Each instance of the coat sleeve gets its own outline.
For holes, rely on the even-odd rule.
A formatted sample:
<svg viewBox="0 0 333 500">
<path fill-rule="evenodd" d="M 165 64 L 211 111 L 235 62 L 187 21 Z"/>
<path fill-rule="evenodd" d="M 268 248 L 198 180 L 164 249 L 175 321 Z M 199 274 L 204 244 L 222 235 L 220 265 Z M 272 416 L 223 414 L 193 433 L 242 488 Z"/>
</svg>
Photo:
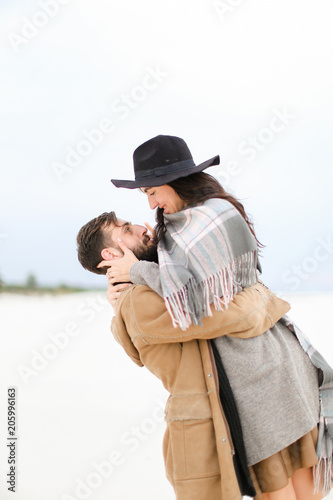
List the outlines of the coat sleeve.
<svg viewBox="0 0 333 500">
<path fill-rule="evenodd" d="M 118 313 L 113 317 L 111 325 L 111 330 L 114 337 L 117 342 L 122 346 L 126 353 L 131 359 L 134 363 L 141 367 L 144 366 L 141 360 L 139 351 L 137 350 L 132 341 L 131 334 L 135 333 L 132 323 L 129 318 L 126 323 L 126 318 L 127 314 L 122 314 L 122 310 L 125 313 L 126 309 L 126 304 L 129 299 L 130 301 L 130 296 L 128 295 L 123 292 L 125 299 Z M 121 303 L 121 299 L 118 299 L 118 302 Z"/>
<path fill-rule="evenodd" d="M 133 284 L 140 284 L 149 286 L 153 290 L 159 295 L 163 298 L 163 294 L 161 281 L 160 272 L 158 264 L 151 262 L 141 260 L 135 263 L 130 269 L 130 279 Z"/>
<path fill-rule="evenodd" d="M 139 336 L 141 341 L 150 344 L 182 342 L 190 341 L 194 339 L 211 339 L 226 335 L 236 336 L 240 338 L 248 338 L 257 336 L 262 334 L 270 328 L 285 314 L 290 310 L 290 305 L 276 296 L 263 285 L 257 284 L 244 290 L 235 296 L 233 301 L 229 303 L 227 310 L 217 311 L 212 307 L 212 316 L 204 317 L 201 325 L 192 325 L 185 331 L 173 326 L 170 316 L 165 306 L 163 299 L 148 287 L 140 285 L 131 287 L 124 297 L 120 297 L 115 320 L 113 324 L 116 330 L 119 323 L 118 314 L 122 318 L 122 322 L 125 326 L 132 341 Z"/>
</svg>

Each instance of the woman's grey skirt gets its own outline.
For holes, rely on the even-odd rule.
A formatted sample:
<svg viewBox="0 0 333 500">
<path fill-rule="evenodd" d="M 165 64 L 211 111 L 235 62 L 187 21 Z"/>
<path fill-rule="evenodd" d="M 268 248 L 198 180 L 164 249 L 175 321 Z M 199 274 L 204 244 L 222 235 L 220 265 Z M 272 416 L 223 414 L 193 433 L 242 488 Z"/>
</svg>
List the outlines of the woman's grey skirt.
<svg viewBox="0 0 333 500">
<path fill-rule="evenodd" d="M 248 461 L 248 465 L 253 465 L 283 449 L 316 427 L 319 420 L 319 404 L 318 371 L 313 365 L 294 335 L 281 320 L 263 335 L 249 339 L 241 339 L 225 336 L 214 340 L 220 354 L 234 394 L 241 422 Z"/>
</svg>

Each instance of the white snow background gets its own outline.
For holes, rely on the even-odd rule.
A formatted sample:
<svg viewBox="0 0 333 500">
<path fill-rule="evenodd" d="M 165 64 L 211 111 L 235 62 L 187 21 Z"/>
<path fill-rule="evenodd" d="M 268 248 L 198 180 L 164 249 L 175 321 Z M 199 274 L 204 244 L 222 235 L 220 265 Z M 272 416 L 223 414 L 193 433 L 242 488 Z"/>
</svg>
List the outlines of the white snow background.
<svg viewBox="0 0 333 500">
<path fill-rule="evenodd" d="M 162 439 L 165 427 L 163 408 L 168 395 L 160 381 L 145 368 L 140 368 L 134 364 L 114 339 L 110 331 L 112 309 L 106 301 L 104 293 L 89 292 L 55 297 L 44 295 L 39 297 L 2 294 L 0 300 L 2 330 L 0 349 L 1 382 L 0 401 L 0 500 L 77 500 L 81 499 L 102 500 L 174 500 L 173 491 L 165 476 L 162 452 Z M 329 362 L 333 365 L 332 328 L 329 318 L 333 301 L 333 294 L 297 295 L 287 297 L 293 306 L 290 315 L 311 339 L 313 343 Z M 9 469 L 7 462 L 7 388 L 15 385 L 17 392 L 17 490 L 15 494 L 7 491 L 6 476 Z"/>
</svg>

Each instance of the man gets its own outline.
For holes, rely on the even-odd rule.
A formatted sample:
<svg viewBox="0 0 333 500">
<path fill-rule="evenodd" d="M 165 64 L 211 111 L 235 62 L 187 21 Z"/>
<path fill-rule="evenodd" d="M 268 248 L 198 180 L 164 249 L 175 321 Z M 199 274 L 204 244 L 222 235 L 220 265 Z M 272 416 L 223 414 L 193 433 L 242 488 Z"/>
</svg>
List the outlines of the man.
<svg viewBox="0 0 333 500">
<path fill-rule="evenodd" d="M 251 491 L 251 486 L 235 461 L 235 440 L 231 436 L 231 428 L 234 424 L 230 418 L 227 423 L 223 397 L 220 390 L 218 374 L 210 339 L 226 335 L 248 338 L 260 335 L 269 329 L 290 309 L 289 304 L 276 297 L 264 285 L 258 284 L 239 293 L 223 313 L 212 309 L 212 316 L 203 318 L 202 326 L 191 326 L 185 331 L 174 327 L 161 296 L 145 285 L 123 285 L 109 286 L 108 299 L 114 303 L 115 315 L 112 321 L 112 334 L 137 366 L 145 366 L 160 379 L 170 394 L 166 407 L 165 417 L 167 426 L 163 442 L 163 451 L 167 477 L 173 486 L 178 500 L 241 500 L 240 479 Z M 145 227 L 132 224 L 117 218 L 113 211 L 97 217 L 81 228 L 77 238 L 79 262 L 87 269 L 98 274 L 106 274 L 106 269 L 97 267 L 102 260 L 113 262 L 122 257 L 125 251 L 129 254 L 133 251 L 133 260 L 147 260 L 152 268 L 157 268 L 156 248 Z"/>
</svg>

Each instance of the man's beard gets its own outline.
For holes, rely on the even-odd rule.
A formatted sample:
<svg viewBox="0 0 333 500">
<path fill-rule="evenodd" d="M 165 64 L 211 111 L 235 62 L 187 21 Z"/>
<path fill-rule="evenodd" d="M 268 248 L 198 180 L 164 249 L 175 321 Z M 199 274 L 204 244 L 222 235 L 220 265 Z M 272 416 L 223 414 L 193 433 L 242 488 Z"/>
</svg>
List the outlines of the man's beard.
<svg viewBox="0 0 333 500">
<path fill-rule="evenodd" d="M 149 247 L 147 244 L 150 239 L 148 236 L 146 236 L 144 242 L 139 245 L 135 248 L 131 250 L 138 259 L 141 260 L 158 263 L 157 244 L 156 246 L 155 242 L 150 244 Z M 114 287 L 116 285 L 123 284 L 123 282 L 117 282 L 113 283 Z M 123 251 L 118 247 L 121 252 Z"/>
<path fill-rule="evenodd" d="M 151 245 L 147 245 L 147 242 L 151 239 L 147 236 L 145 241 L 138 246 L 134 249 L 132 249 L 133 252 L 136 257 L 140 260 L 144 260 L 146 261 L 158 263 L 157 245 L 154 243 L 149 244 Z"/>
</svg>

